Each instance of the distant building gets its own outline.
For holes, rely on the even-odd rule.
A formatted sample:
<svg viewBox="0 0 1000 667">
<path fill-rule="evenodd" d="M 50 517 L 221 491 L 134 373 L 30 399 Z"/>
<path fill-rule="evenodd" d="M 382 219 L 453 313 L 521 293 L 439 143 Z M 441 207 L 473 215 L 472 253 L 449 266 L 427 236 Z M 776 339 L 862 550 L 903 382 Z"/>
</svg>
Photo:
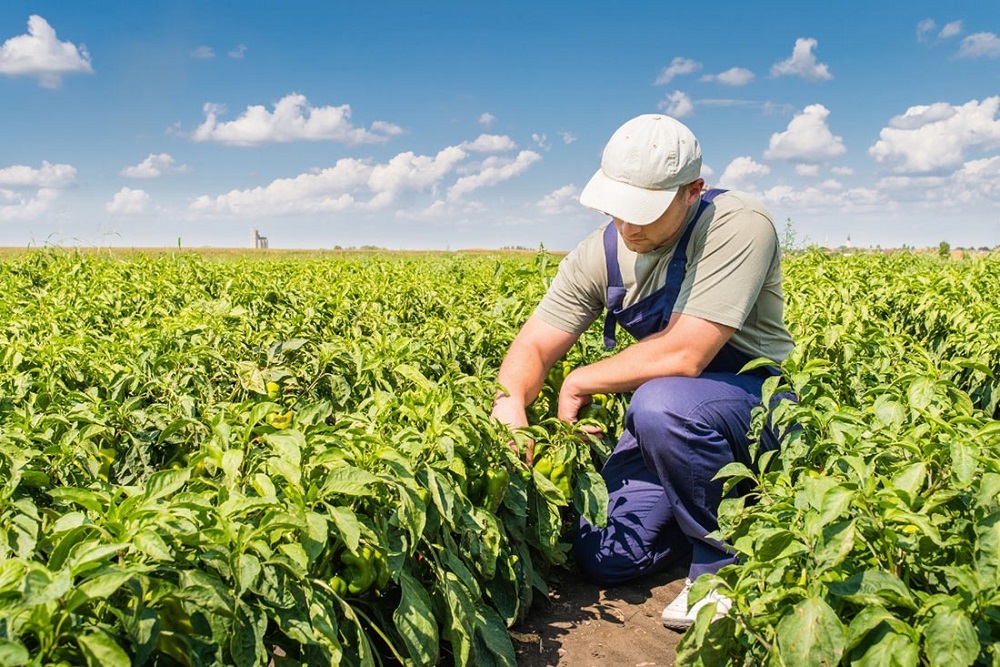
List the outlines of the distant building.
<svg viewBox="0 0 1000 667">
<path fill-rule="evenodd" d="M 252 247 L 255 249 L 268 249 L 268 240 L 266 236 L 261 236 L 255 227 L 252 231 Z"/>
</svg>

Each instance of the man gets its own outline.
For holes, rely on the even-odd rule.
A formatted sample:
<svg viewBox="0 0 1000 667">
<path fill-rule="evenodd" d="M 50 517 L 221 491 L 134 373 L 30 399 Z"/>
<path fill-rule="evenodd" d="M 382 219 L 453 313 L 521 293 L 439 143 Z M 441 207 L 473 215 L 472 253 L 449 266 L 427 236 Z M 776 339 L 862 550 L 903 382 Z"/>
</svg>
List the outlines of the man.
<svg viewBox="0 0 1000 667">
<path fill-rule="evenodd" d="M 601 167 L 581 193 L 580 203 L 612 217 L 564 259 L 546 295 L 513 341 L 499 371 L 498 382 L 506 390 L 494 403 L 493 416 L 513 428 L 527 425 L 525 407 L 536 398 L 549 370 L 606 308 L 605 343 L 613 347 L 618 324 L 638 340 L 606 359 L 573 370 L 563 381 L 558 407 L 559 418 L 572 423 L 596 393 L 633 392 L 622 436 L 602 471 L 610 496 L 608 525 L 599 529 L 582 521 L 573 548 L 582 573 L 596 582 L 612 585 L 659 571 L 690 557 L 689 578 L 682 593 L 662 612 L 664 626 L 685 629 L 708 598 L 688 610 L 688 593 L 692 580 L 734 561 L 731 550 L 706 536 L 716 528 L 723 483 L 711 480 L 722 466 L 736 459 L 751 466 L 748 436 L 752 410 L 761 403 L 761 387 L 769 371 L 738 373 L 747 361 L 763 356 L 780 363 L 794 344 L 784 324 L 779 242 L 769 211 L 747 194 L 714 190 L 703 194 L 700 145 L 687 126 L 665 115 L 643 115 L 630 120 L 613 134 L 603 153 Z M 764 430 L 761 449 L 778 447 L 774 433 Z M 728 599 L 714 595 L 719 613 L 728 609 Z"/>
</svg>

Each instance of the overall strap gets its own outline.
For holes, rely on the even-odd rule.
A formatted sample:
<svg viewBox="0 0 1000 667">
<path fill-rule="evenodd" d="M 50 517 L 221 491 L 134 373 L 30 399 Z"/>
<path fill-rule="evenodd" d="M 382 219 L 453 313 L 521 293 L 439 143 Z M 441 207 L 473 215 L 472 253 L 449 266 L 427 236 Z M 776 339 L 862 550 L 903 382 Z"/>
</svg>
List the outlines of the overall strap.
<svg viewBox="0 0 1000 667">
<path fill-rule="evenodd" d="M 612 221 L 607 227 L 603 236 L 605 256 L 608 280 L 606 294 L 607 308 L 603 332 L 605 349 L 613 349 L 616 343 L 615 334 L 617 320 L 615 313 L 621 310 L 625 294 L 625 290 L 619 264 L 617 260 L 617 253 L 618 233 L 615 225 Z"/>
<path fill-rule="evenodd" d="M 603 236 L 603 240 L 608 279 L 606 295 L 607 307 L 603 333 L 605 348 L 611 350 L 616 344 L 617 313 L 621 312 L 626 292 L 617 258 L 618 236 L 617 229 L 613 222 L 608 224 Z M 686 273 L 687 256 L 686 252 L 694 227 L 707 207 L 715 198 L 727 190 L 715 188 L 703 193 L 696 213 L 685 229 L 675 248 L 674 254 L 668 266 L 665 287 L 668 291 L 672 288 L 674 300 Z"/>
</svg>

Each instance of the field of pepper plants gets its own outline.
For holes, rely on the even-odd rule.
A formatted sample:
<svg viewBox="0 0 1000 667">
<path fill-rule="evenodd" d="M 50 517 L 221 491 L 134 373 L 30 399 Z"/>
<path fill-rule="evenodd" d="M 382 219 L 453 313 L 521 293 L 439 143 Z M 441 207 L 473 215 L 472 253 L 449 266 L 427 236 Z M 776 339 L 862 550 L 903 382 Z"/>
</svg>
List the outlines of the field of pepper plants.
<svg viewBox="0 0 1000 667">
<path fill-rule="evenodd" d="M 557 371 L 532 412 L 538 464 L 528 469 L 507 445 L 510 435 L 488 419 L 497 368 L 508 345 L 551 279 L 558 259 L 545 254 L 269 254 L 206 258 L 192 253 L 120 254 L 42 250 L 11 255 L 0 266 L 0 665 L 242 665 L 515 664 L 508 631 L 546 591 L 550 573 L 570 565 L 568 531 L 580 514 L 602 522 L 607 496 L 598 472 L 613 438 L 585 442 L 550 416 Z M 948 261 L 917 254 L 837 256 L 808 253 L 786 261 L 789 326 L 800 342 L 774 392 L 790 385 L 801 398 L 760 416 L 786 427 L 785 447 L 753 470 L 734 466 L 722 472 L 735 484 L 752 481 L 754 494 L 724 504 L 722 532 L 742 558 L 712 581 L 735 601 L 730 616 L 710 624 L 710 608 L 677 648 L 681 665 L 1000 665 L 1000 387 L 1000 257 Z M 629 396 L 609 397 L 594 417 L 611 432 L 620 427 Z M 567 356 L 570 367 L 605 355 L 596 327 Z"/>
</svg>

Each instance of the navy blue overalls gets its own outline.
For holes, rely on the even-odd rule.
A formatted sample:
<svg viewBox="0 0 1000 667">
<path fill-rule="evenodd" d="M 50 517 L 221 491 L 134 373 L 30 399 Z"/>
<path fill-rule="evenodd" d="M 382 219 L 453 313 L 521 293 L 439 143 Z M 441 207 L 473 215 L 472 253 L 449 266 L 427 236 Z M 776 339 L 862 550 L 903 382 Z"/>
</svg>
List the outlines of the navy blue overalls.
<svg viewBox="0 0 1000 667">
<path fill-rule="evenodd" d="M 761 403 L 761 386 L 770 371 L 762 369 L 752 374 L 736 374 L 752 357 L 727 343 L 699 378 L 663 377 L 646 382 L 633 393 L 621 438 L 602 470 L 609 492 L 608 524 L 599 529 L 582 520 L 573 547 L 581 572 L 598 583 L 615 584 L 658 571 L 690 556 L 690 579 L 734 562 L 732 552 L 719 542 L 705 537 L 717 528 L 717 512 L 722 493 L 722 481 L 711 481 L 720 468 L 737 459 L 750 467 L 749 437 L 751 411 Z M 604 238 L 608 277 L 605 345 L 613 348 L 616 324 L 640 340 L 667 327 L 686 272 L 688 245 L 696 223 L 722 189 L 704 193 L 697 213 L 685 228 L 669 261 L 665 286 L 627 308 L 622 308 L 625 292 L 617 257 L 618 233 L 613 223 L 608 225 Z M 778 447 L 773 431 L 762 434 L 761 450 Z"/>
</svg>

